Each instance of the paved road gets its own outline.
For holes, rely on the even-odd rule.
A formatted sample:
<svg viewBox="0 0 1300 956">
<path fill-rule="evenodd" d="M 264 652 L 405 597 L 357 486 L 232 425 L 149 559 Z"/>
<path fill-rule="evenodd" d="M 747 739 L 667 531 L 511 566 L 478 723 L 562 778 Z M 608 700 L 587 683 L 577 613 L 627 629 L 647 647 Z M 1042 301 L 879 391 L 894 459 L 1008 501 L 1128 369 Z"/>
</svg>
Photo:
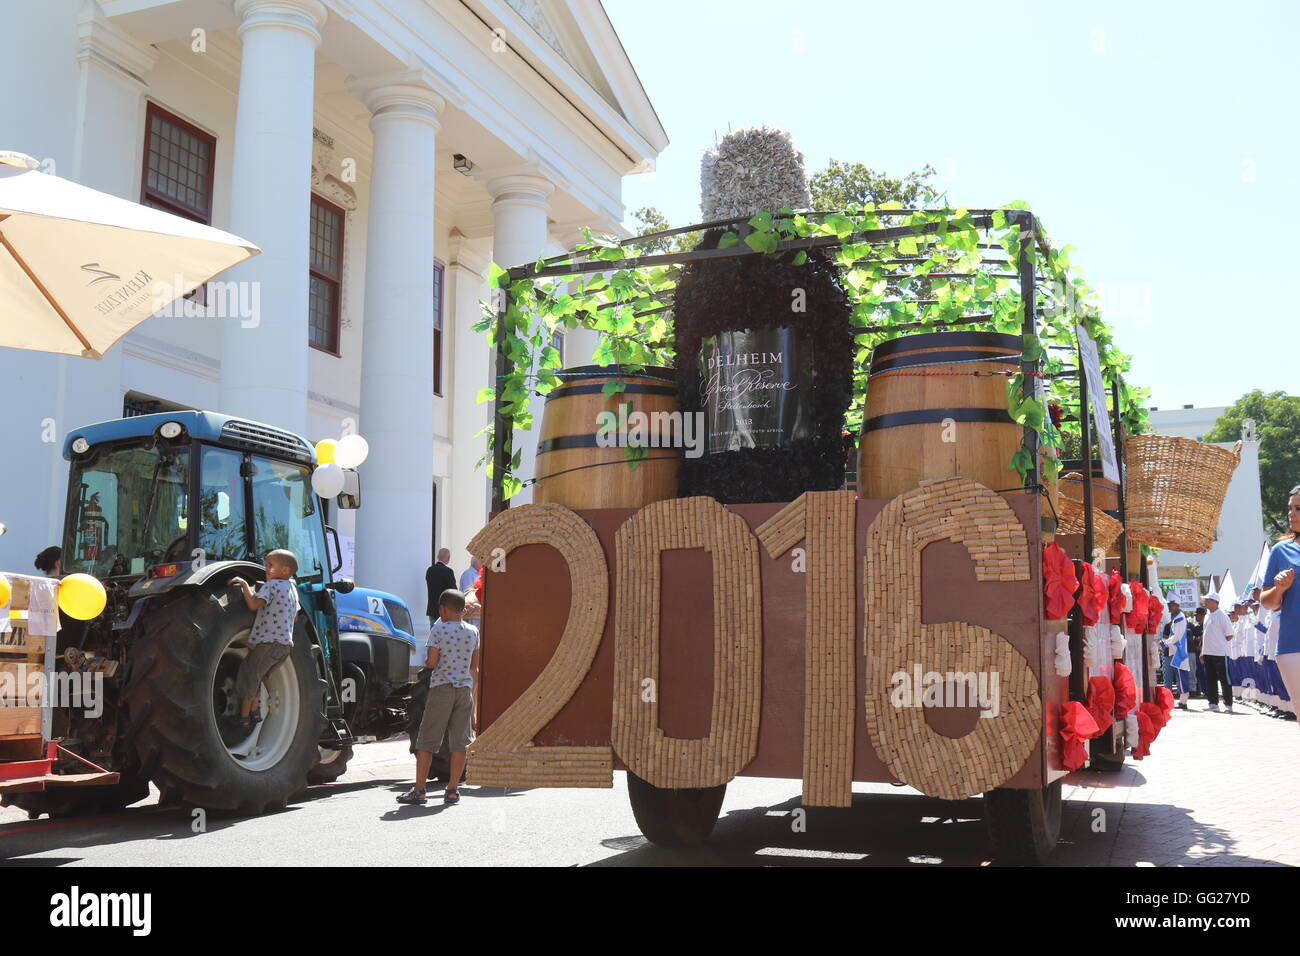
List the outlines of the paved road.
<svg viewBox="0 0 1300 956">
<path fill-rule="evenodd" d="M 989 863 L 979 799 L 947 803 L 887 785 L 857 785 L 852 809 L 811 809 L 800 832 L 798 781 L 744 778 L 730 784 L 719 824 L 708 846 L 691 852 L 663 851 L 640 838 L 628 805 L 622 773 L 616 775 L 614 791 L 466 789 L 458 807 L 401 808 L 393 799 L 408 785 L 412 766 L 404 739 L 362 746 L 346 776 L 334 785 L 314 788 L 284 812 L 258 818 L 208 819 L 206 832 L 194 833 L 189 812 L 157 806 L 155 798 L 113 816 L 77 821 L 29 820 L 15 809 L 0 810 L 0 864 L 121 866 L 278 864 L 341 866 L 401 864 L 458 865 L 856 865 L 977 866 Z M 1067 779 L 1061 838 L 1053 865 L 1300 865 L 1300 736 L 1295 725 L 1248 712 L 1229 715 L 1203 712 L 1204 702 L 1193 701 L 1193 712 L 1176 714 L 1155 744 L 1151 757 L 1116 774 L 1082 773 Z"/>
</svg>

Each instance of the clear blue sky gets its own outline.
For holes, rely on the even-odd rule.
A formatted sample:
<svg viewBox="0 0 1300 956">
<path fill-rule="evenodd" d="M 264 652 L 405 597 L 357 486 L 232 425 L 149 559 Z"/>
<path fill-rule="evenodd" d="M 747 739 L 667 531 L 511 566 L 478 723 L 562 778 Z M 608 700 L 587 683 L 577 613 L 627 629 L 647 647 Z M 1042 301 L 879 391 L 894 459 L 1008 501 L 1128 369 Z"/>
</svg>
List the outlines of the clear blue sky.
<svg viewBox="0 0 1300 956">
<path fill-rule="evenodd" d="M 1152 406 L 1227 405 L 1253 387 L 1300 393 L 1295 360 L 1286 347 L 1300 318 L 1300 298 L 1288 290 L 1296 272 L 1287 255 L 1299 215 L 1292 202 L 1300 185 L 1300 59 L 1293 47 L 1300 30 L 1300 2 L 1179 3 L 911 2 L 721 0 L 603 0 L 671 140 L 653 174 L 625 179 L 626 208 L 655 205 L 677 226 L 699 221 L 698 161 L 703 150 L 729 129 L 764 124 L 790 130 L 811 174 L 833 157 L 898 175 L 931 163 L 954 205 L 987 206 L 1027 199 L 1057 244 L 1073 244 L 1072 262 L 1102 292 L 1120 347 L 1134 355 L 1133 380 L 1152 388 Z"/>
</svg>

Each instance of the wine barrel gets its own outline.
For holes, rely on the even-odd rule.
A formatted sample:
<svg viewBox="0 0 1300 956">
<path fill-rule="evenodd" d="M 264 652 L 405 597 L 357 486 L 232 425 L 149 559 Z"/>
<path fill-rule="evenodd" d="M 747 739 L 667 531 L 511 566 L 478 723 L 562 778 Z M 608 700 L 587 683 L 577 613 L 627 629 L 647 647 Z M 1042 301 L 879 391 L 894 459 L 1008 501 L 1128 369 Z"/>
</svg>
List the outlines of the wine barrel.
<svg viewBox="0 0 1300 956">
<path fill-rule="evenodd" d="M 1101 462 L 1093 458 L 1091 467 L 1093 495 L 1093 507 L 1116 515 L 1119 505 L 1119 489 L 1116 483 L 1105 477 Z M 1070 459 L 1062 462 L 1062 473 L 1061 484 L 1065 494 L 1079 501 L 1083 500 L 1082 479 L 1065 479 L 1065 475 L 1073 473 L 1082 474 L 1083 463 L 1081 459 Z"/>
<path fill-rule="evenodd" d="M 682 418 L 676 414 L 678 407 L 676 377 L 672 369 L 648 367 L 643 372 L 627 372 L 619 367 L 582 366 L 557 372 L 562 383 L 546 395 L 537 450 L 534 502 L 562 504 L 572 509 L 638 508 L 655 501 L 676 497 L 682 436 L 676 433 Z M 597 435 L 602 411 L 626 416 L 616 430 L 623 435 L 638 424 L 632 413 L 645 413 L 651 424 L 650 434 L 666 447 L 649 447 L 643 461 L 633 469 L 622 446 L 602 448 Z M 606 399 L 602 387 L 611 380 L 624 381 L 626 388 Z"/>
<path fill-rule="evenodd" d="M 997 492 L 1021 486 L 1021 478 L 1010 462 L 1023 443 L 1023 429 L 1012 420 L 1007 407 L 1007 372 L 1018 372 L 1022 349 L 1020 336 L 985 332 L 940 332 L 907 336 L 877 345 L 872 355 L 867 399 L 859 447 L 858 494 L 866 498 L 891 498 L 917 487 L 921 480 L 965 476 Z"/>
</svg>

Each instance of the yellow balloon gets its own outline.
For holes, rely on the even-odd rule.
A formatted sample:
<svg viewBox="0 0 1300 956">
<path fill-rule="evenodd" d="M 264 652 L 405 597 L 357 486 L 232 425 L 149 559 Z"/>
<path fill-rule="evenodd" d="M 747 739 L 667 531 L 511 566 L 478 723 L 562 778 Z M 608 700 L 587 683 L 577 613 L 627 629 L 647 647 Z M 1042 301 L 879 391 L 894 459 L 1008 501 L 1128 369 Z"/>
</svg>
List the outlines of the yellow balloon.
<svg viewBox="0 0 1300 956">
<path fill-rule="evenodd" d="M 92 576 L 78 573 L 67 576 L 60 581 L 58 589 L 58 607 L 71 617 L 80 620 L 90 620 L 100 615 L 106 606 L 106 592 L 101 582 Z"/>
<path fill-rule="evenodd" d="M 10 603 L 11 596 L 11 586 L 7 577 L 0 575 L 0 608 Z"/>
<path fill-rule="evenodd" d="M 315 449 L 317 460 L 317 464 L 326 464 L 334 462 L 335 458 L 335 451 L 338 443 L 336 440 L 327 438 L 317 442 Z"/>
</svg>

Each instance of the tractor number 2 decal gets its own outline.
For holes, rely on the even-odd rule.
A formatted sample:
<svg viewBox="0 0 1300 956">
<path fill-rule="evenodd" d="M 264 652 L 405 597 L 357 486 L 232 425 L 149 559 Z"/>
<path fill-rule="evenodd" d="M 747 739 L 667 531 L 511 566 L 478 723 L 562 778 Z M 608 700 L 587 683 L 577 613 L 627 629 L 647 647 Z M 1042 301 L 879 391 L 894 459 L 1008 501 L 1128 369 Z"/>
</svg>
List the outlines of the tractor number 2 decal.
<svg viewBox="0 0 1300 956">
<path fill-rule="evenodd" d="M 500 514 L 473 539 L 468 550 L 482 559 L 529 544 L 551 544 L 567 561 L 572 594 L 568 621 L 553 656 L 534 681 L 471 746 L 470 782 L 490 786 L 611 787 L 614 751 L 632 772 L 658 788 L 699 788 L 723 785 L 741 772 L 757 753 L 762 694 L 762 618 L 759 546 L 773 559 L 802 543 L 806 556 L 803 803 L 810 806 L 848 806 L 851 798 L 856 715 L 855 494 L 842 492 L 807 492 L 751 531 L 743 518 L 706 496 L 651 503 L 630 517 L 615 533 L 617 579 L 612 746 L 537 746 L 532 742 L 582 685 L 600 644 L 608 609 L 608 570 L 600 543 L 587 522 L 560 504 L 525 505 Z M 980 581 L 1023 581 L 1031 578 L 1027 538 L 1006 500 L 967 478 L 927 482 L 890 502 L 868 527 L 863 577 L 866 728 L 873 747 L 895 777 L 927 794 L 954 800 L 986 791 L 1010 779 L 1024 763 L 1040 735 L 1041 705 L 1036 678 L 1027 660 L 1005 638 L 985 628 L 962 622 L 922 624 L 920 600 L 921 552 L 928 544 L 949 538 L 966 546 Z M 709 734 L 696 740 L 668 737 L 659 727 L 658 694 L 644 694 L 646 679 L 659 680 L 661 551 L 703 547 L 713 560 L 713 688 Z M 946 737 L 929 726 L 921 706 L 899 706 L 891 694 L 892 675 L 921 671 L 985 676 L 997 682 L 997 706 L 962 737 Z"/>
</svg>

